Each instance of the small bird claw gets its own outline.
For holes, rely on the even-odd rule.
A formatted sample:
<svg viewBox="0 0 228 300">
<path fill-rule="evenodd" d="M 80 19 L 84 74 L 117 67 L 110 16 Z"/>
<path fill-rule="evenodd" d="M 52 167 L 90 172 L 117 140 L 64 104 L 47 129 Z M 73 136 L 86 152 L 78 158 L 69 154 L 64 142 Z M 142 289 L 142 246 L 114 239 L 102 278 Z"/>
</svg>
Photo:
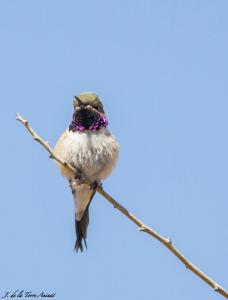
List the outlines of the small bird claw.
<svg viewBox="0 0 228 300">
<path fill-rule="evenodd" d="M 76 170 L 75 178 L 76 180 L 80 180 L 82 176 L 81 170 L 79 169 Z"/>
<path fill-rule="evenodd" d="M 90 189 L 94 191 L 97 189 L 98 185 L 100 185 L 100 181 L 102 180 L 98 179 L 100 180 L 96 180 L 90 185 Z"/>
</svg>

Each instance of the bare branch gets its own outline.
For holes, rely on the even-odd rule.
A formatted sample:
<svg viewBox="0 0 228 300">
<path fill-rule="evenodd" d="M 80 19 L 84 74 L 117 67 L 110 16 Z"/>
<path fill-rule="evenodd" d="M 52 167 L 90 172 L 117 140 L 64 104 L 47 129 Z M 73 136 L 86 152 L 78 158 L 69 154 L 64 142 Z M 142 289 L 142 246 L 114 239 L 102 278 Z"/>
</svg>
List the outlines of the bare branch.
<svg viewBox="0 0 228 300">
<path fill-rule="evenodd" d="M 96 191 L 104 197 L 108 201 L 118 210 L 139 227 L 139 231 L 145 232 L 159 241 L 173 253 L 186 267 L 186 268 L 190 270 L 210 286 L 217 292 L 226 298 L 228 298 L 228 292 L 211 278 L 204 273 L 187 259 L 172 243 L 171 238 L 166 238 L 162 236 L 138 219 L 119 203 L 114 199 L 103 189 L 101 185 L 97 185 Z M 47 142 L 46 142 L 39 136 L 36 133 L 29 124 L 27 120 L 23 119 L 18 113 L 15 118 L 23 124 L 32 136 L 34 140 L 41 144 L 49 153 L 51 158 L 55 160 L 66 168 L 73 172 L 76 176 L 80 176 L 85 184 L 91 185 L 91 183 L 88 178 L 87 178 L 71 165 L 64 161 L 59 157 L 57 157 L 52 149 Z"/>
<path fill-rule="evenodd" d="M 56 156 L 54 152 L 48 143 L 49 142 L 45 142 L 42 138 L 38 136 L 34 130 L 33 130 L 28 121 L 24 119 L 17 113 L 16 115 L 16 119 L 24 125 L 32 136 L 34 140 L 41 144 L 49 153 L 50 154 L 50 158 L 55 160 L 62 165 L 67 168 L 72 172 L 76 174 L 77 177 L 79 173 L 79 170 L 76 169 L 71 165 Z"/>
</svg>

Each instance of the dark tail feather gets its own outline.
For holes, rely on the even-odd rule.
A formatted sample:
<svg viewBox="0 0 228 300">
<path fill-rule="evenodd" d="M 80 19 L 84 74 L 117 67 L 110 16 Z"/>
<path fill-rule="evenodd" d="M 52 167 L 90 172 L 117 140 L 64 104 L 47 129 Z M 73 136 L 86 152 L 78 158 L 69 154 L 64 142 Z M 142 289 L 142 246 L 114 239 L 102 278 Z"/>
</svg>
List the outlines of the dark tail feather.
<svg viewBox="0 0 228 300">
<path fill-rule="evenodd" d="M 87 230 L 89 223 L 89 206 L 96 192 L 96 189 L 94 189 L 92 194 L 91 195 L 89 202 L 81 220 L 79 222 L 76 218 L 76 214 L 75 217 L 75 225 L 76 235 L 77 237 L 74 249 L 76 252 L 80 249 L 81 252 L 83 252 L 83 244 L 82 242 L 84 241 L 85 248 L 87 249 L 86 236 L 87 238 Z"/>
<path fill-rule="evenodd" d="M 83 252 L 83 240 L 84 242 L 85 248 L 87 249 L 86 237 L 87 235 L 87 229 L 89 222 L 89 211 L 88 207 L 87 207 L 81 220 L 80 221 L 76 220 L 76 216 L 75 219 L 75 227 L 77 239 L 75 245 L 74 249 L 76 252 L 80 249 L 81 252 Z"/>
</svg>

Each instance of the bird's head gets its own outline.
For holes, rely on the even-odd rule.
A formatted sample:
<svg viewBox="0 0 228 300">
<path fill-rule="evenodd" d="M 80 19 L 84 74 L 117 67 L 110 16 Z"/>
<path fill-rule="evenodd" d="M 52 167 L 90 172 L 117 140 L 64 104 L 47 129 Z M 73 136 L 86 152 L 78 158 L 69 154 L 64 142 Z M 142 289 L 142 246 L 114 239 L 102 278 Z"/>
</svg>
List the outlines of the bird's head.
<svg viewBox="0 0 228 300">
<path fill-rule="evenodd" d="M 86 93 L 82 93 L 78 96 L 73 97 L 75 98 L 75 99 L 73 103 L 74 107 L 75 110 L 79 110 L 81 108 L 87 108 L 89 111 L 92 108 L 98 111 L 99 112 L 104 114 L 104 110 L 103 105 L 99 98 L 95 93 L 89 92 L 84 92 Z"/>
<path fill-rule="evenodd" d="M 76 131 L 84 131 L 86 130 L 97 131 L 103 127 L 106 127 L 108 124 L 107 120 L 105 116 L 104 109 L 102 103 L 99 98 L 95 93 L 89 92 L 84 92 L 86 93 L 82 93 L 78 96 L 76 96 L 75 95 L 73 104 L 74 108 L 74 112 L 72 121 L 70 125 L 69 130 Z"/>
</svg>

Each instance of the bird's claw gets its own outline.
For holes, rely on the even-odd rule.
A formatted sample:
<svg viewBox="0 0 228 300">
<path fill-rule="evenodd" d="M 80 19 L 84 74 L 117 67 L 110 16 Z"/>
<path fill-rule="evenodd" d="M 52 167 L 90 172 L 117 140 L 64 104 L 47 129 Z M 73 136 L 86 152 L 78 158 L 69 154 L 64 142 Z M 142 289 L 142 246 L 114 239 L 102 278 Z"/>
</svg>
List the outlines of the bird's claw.
<svg viewBox="0 0 228 300">
<path fill-rule="evenodd" d="M 94 191 L 96 190 L 99 185 L 101 185 L 101 180 L 99 179 L 100 180 L 96 180 L 90 185 L 90 189 Z"/>
<path fill-rule="evenodd" d="M 80 180 L 82 176 L 82 173 L 80 169 L 76 169 L 75 179 L 78 180 Z"/>
</svg>

